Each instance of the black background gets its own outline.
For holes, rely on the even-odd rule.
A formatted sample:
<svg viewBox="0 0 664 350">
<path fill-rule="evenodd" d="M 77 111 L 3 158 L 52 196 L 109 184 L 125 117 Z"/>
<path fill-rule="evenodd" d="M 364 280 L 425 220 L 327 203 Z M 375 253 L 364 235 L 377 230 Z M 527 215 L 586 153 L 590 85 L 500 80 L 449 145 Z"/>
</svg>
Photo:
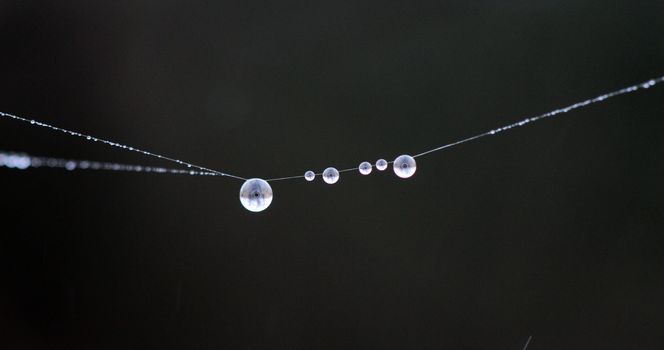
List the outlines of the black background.
<svg viewBox="0 0 664 350">
<path fill-rule="evenodd" d="M 256 214 L 244 210 L 237 197 L 241 181 L 221 178 L 44 169 L 0 170 L 2 212 L 1 221 L 0 344 L 7 349 L 111 349 L 134 348 L 187 349 L 520 349 L 529 334 L 535 335 L 530 349 L 662 348 L 664 329 L 664 176 L 664 88 L 659 86 L 418 159 L 417 175 L 405 181 L 386 171 L 366 177 L 347 172 L 335 186 L 298 180 L 273 183 L 275 198 L 269 210 Z M 415 153 L 618 88 L 664 74 L 664 1 L 401 1 L 257 2 L 179 1 L 4 1 L 0 1 L 0 110 L 35 119 L 247 177 L 289 176 L 330 166 L 351 167 L 365 160 Z M 162 162 L 3 118 L 0 122 L 0 149 L 56 157 L 169 166 Z"/>
</svg>

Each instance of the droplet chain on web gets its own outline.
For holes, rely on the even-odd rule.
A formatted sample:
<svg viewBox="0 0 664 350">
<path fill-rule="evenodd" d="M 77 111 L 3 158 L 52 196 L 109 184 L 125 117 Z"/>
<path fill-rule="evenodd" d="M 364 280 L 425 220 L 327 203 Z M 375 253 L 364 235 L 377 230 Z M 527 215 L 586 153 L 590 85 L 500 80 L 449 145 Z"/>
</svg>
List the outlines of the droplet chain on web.
<svg viewBox="0 0 664 350">
<path fill-rule="evenodd" d="M 308 181 L 313 181 L 316 176 L 322 176 L 324 182 L 328 184 L 334 184 L 339 181 L 341 172 L 358 171 L 363 175 L 369 175 L 373 167 L 369 162 L 363 162 L 358 166 L 338 170 L 332 167 L 327 167 L 321 174 L 308 171 L 301 175 L 272 178 L 265 180 L 255 178 L 249 179 L 200 166 L 133 147 L 109 141 L 51 125 L 46 123 L 13 115 L 8 113 L 0 112 L 0 116 L 10 118 L 74 136 L 84 138 L 89 141 L 97 142 L 161 159 L 191 168 L 195 168 L 199 171 L 188 171 L 192 175 L 200 175 L 223 176 L 245 181 L 240 191 L 240 201 L 246 209 L 256 212 L 265 210 L 271 204 L 273 193 L 269 182 L 304 178 Z M 412 156 L 404 154 L 389 162 L 380 158 L 375 165 L 377 171 L 385 171 L 390 163 L 396 175 L 401 178 L 408 178 L 414 175 L 417 168 L 415 158 L 420 157 L 487 136 L 491 136 L 547 118 L 570 112 L 570 111 L 604 101 L 613 97 L 634 92 L 641 89 L 647 89 L 660 83 L 664 82 L 664 76 L 630 86 L 539 115 L 531 117 L 473 136 L 427 150 Z M 11 158 L 11 165 L 1 164 L 10 167 L 34 167 L 32 162 L 50 164 L 70 170 L 90 166 L 86 161 L 70 161 L 53 158 L 28 158 L 27 166 L 23 158 Z M 144 167 L 111 163 L 98 163 L 94 166 L 108 170 L 144 171 Z M 163 170 L 155 172 L 166 172 L 184 174 L 187 170 L 157 168 L 149 168 Z"/>
<path fill-rule="evenodd" d="M 630 93 L 640 89 L 647 89 L 655 85 L 664 81 L 664 76 L 658 78 L 649 80 L 643 83 L 634 85 L 608 93 L 562 108 L 551 111 L 534 117 L 526 118 L 520 121 L 501 127 L 464 139 L 448 144 L 437 147 L 417 154 L 413 156 L 415 158 L 426 155 L 430 153 L 435 152 L 470 141 L 483 137 L 494 135 L 513 128 L 520 127 L 533 122 L 546 118 L 553 117 L 557 115 L 567 113 L 573 110 L 593 104 L 604 101 L 610 98 L 621 95 Z"/>
<path fill-rule="evenodd" d="M 30 168 L 52 168 L 65 169 L 70 171 L 79 170 L 98 170 L 145 173 L 171 174 L 205 176 L 222 176 L 213 172 L 204 172 L 196 170 L 178 169 L 150 166 L 103 162 L 46 157 L 33 156 L 23 153 L 0 151 L 0 167 L 4 167 L 22 170 Z"/>
<path fill-rule="evenodd" d="M 660 83 L 664 82 L 664 76 L 650 79 L 642 83 L 633 85 L 617 90 L 561 108 L 546 113 L 531 117 L 500 127 L 490 130 L 486 132 L 437 147 L 416 154 L 411 157 L 416 158 L 436 152 L 471 141 L 487 136 L 495 135 L 499 133 L 544 119 L 562 114 L 606 100 L 617 96 L 626 94 L 643 89 L 647 89 Z M 296 179 L 306 177 L 303 175 L 294 175 L 285 177 L 271 178 L 267 179 L 268 182 Z M 387 162 L 383 159 L 379 159 L 375 165 L 378 170 L 384 170 L 388 164 L 393 164 L 394 161 Z M 359 170 L 359 166 L 338 170 L 339 173 Z M 315 173 L 315 176 L 323 175 L 323 173 Z"/>
<path fill-rule="evenodd" d="M 200 166 L 177 159 L 165 156 L 134 147 L 99 138 L 93 136 L 62 128 L 56 126 L 32 119 L 25 118 L 14 115 L 8 113 L 0 112 L 0 116 L 9 118 L 31 124 L 35 126 L 47 128 L 54 131 L 59 131 L 71 136 L 79 137 L 92 142 L 97 142 L 114 147 L 143 154 L 152 157 L 171 162 L 184 166 L 197 169 L 200 171 L 214 173 L 220 176 L 224 176 L 234 178 L 240 180 L 246 180 L 245 178 L 227 173 Z"/>
</svg>

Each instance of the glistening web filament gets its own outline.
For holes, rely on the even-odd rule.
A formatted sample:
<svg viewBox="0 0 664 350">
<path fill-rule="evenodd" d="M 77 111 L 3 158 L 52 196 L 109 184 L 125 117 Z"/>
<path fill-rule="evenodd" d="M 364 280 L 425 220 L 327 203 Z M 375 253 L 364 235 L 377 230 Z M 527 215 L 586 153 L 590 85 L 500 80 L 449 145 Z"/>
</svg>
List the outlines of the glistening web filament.
<svg viewBox="0 0 664 350">
<path fill-rule="evenodd" d="M 303 178 L 310 182 L 320 175 L 326 184 L 334 184 L 338 182 L 342 173 L 356 171 L 363 175 L 368 175 L 373 171 L 371 163 L 364 161 L 357 166 L 338 170 L 332 166 L 319 173 L 308 170 L 304 174 L 265 179 L 255 178 L 249 179 L 223 171 L 219 171 L 167 156 L 59 127 L 40 121 L 0 112 L 0 117 L 11 119 L 83 139 L 90 142 L 94 142 L 174 163 L 186 169 L 177 169 L 80 160 L 69 160 L 56 158 L 36 157 L 20 153 L 0 152 L 0 166 L 15 169 L 23 169 L 43 167 L 71 170 L 102 170 L 153 173 L 160 173 L 226 177 L 243 181 L 239 195 L 241 204 L 249 211 L 259 212 L 269 208 L 273 198 L 273 191 L 269 182 L 297 179 Z M 385 171 L 390 163 L 396 175 L 400 178 L 409 178 L 415 174 L 417 167 L 417 158 L 481 138 L 494 135 L 538 121 L 564 114 L 577 109 L 605 101 L 611 98 L 651 87 L 664 82 L 664 75 L 641 83 L 629 86 L 555 110 L 492 129 L 488 131 L 450 143 L 438 146 L 413 155 L 401 155 L 389 162 L 381 158 L 376 161 L 375 166 L 378 171 Z"/>
</svg>

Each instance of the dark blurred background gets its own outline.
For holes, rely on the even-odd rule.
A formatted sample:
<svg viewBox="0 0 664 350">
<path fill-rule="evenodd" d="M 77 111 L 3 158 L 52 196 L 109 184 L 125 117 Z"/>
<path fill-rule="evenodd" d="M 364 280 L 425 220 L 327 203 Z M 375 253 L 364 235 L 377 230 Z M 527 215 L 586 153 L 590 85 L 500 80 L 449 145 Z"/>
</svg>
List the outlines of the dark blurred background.
<svg viewBox="0 0 664 350">
<path fill-rule="evenodd" d="M 535 335 L 530 349 L 661 349 L 664 344 L 664 160 L 664 88 L 659 86 L 419 159 L 415 177 L 401 181 L 390 171 L 365 177 L 346 172 L 335 186 L 298 180 L 273 183 L 275 198 L 269 210 L 256 214 L 246 211 L 238 201 L 239 181 L 221 178 L 44 169 L 16 170 L 1 168 L 0 348 L 13 349 L 520 349 L 529 335 Z M 365 160 L 415 153 L 631 84 L 664 74 L 664 1 L 331 1 L 327 2 L 159 1 L 0 1 L 0 110 L 98 136 L 247 177 L 288 176 L 332 166 L 351 167 Z M 0 119 L 0 149 L 46 156 L 165 166 L 169 164 L 6 119 Z"/>
</svg>

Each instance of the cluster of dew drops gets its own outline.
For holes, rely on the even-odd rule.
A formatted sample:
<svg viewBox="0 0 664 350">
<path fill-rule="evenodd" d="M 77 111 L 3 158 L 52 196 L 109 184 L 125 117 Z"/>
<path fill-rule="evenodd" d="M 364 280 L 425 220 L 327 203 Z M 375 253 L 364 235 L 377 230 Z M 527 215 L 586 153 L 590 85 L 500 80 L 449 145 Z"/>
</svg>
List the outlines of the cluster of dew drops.
<svg viewBox="0 0 664 350">
<path fill-rule="evenodd" d="M 245 181 L 241 187 L 239 196 L 242 204 L 246 209 L 252 212 L 259 212 L 268 208 L 272 202 L 273 196 L 273 192 L 271 187 L 267 181 L 259 178 L 253 178 Z M 416 161 L 411 155 L 402 155 L 393 160 L 393 169 L 396 175 L 401 178 L 409 178 L 416 172 Z M 338 182 L 340 177 L 339 171 L 333 167 L 328 167 L 323 171 L 322 176 L 323 181 L 327 184 L 334 184 Z M 368 175 L 372 172 L 373 168 L 372 164 L 365 161 L 360 164 L 357 169 L 361 175 Z M 388 162 L 384 159 L 379 159 L 375 164 L 377 171 L 385 171 L 388 166 Z M 316 174 L 312 171 L 308 171 L 303 175 L 306 181 L 311 182 L 315 180 Z"/>
</svg>

